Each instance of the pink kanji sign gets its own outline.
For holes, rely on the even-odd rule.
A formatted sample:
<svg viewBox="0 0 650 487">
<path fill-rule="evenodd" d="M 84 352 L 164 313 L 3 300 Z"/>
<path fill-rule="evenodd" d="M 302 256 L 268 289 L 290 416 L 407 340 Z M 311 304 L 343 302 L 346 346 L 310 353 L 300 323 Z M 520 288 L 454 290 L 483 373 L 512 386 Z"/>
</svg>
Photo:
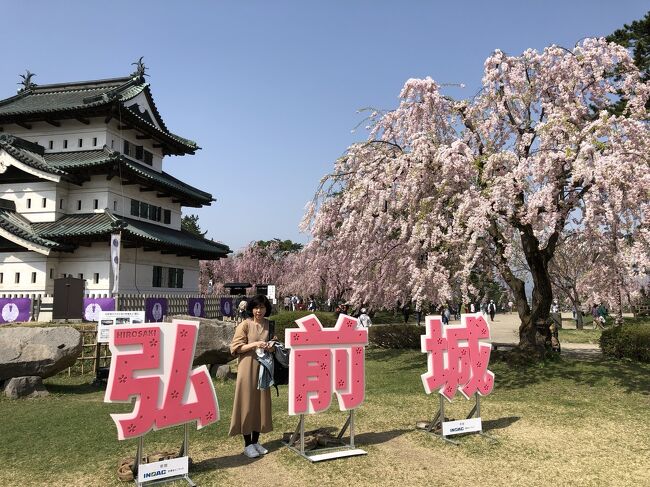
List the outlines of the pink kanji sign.
<svg viewBox="0 0 650 487">
<path fill-rule="evenodd" d="M 332 391 L 337 395 L 340 410 L 351 410 L 362 404 L 365 396 L 365 347 L 368 342 L 368 329 L 358 326 L 358 319 L 341 314 L 333 328 L 323 328 L 316 315 L 312 314 L 295 321 L 300 329 L 285 329 L 285 343 L 291 348 L 289 374 L 289 414 L 293 415 L 318 413 L 327 410 L 331 403 Z"/>
<path fill-rule="evenodd" d="M 434 389 L 438 388 L 440 394 L 450 401 L 459 387 L 464 397 L 469 398 L 476 393 L 485 396 L 491 392 L 494 384 L 494 374 L 487 369 L 491 351 L 491 344 L 481 341 L 490 337 L 489 325 L 482 313 L 461 314 L 461 325 L 443 325 L 440 317 L 426 316 L 426 334 L 421 337 L 421 351 L 428 354 L 428 371 L 421 376 L 426 393 L 430 394 Z"/>
<path fill-rule="evenodd" d="M 109 345 L 112 355 L 107 388 L 104 402 L 130 402 L 135 399 L 133 412 L 111 415 L 118 429 L 118 438 L 122 440 L 140 436 L 153 429 L 159 429 L 183 424 L 196 420 L 198 429 L 219 420 L 219 412 L 216 394 L 206 365 L 192 369 L 199 322 L 174 320 L 173 323 L 158 323 L 114 326 L 110 328 Z"/>
</svg>

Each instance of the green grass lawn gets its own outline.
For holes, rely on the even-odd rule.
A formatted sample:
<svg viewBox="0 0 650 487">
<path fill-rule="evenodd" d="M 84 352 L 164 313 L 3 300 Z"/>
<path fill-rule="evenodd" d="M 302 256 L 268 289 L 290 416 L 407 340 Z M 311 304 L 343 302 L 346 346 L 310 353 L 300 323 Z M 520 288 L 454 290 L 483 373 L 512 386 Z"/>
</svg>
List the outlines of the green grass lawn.
<svg viewBox="0 0 650 487">
<path fill-rule="evenodd" d="M 559 336 L 560 342 L 575 343 L 586 343 L 598 345 L 602 330 L 598 329 L 584 329 L 580 330 L 576 329 L 559 329 Z"/>
<path fill-rule="evenodd" d="M 421 485 L 454 486 L 477 482 L 482 485 L 571 486 L 636 485 L 647 476 L 650 429 L 647 413 L 650 403 L 650 365 L 601 359 L 589 361 L 561 360 L 524 368 L 493 361 L 490 367 L 496 375 L 495 391 L 481 402 L 484 427 L 497 442 L 475 435 L 461 437 L 458 448 L 414 429 L 415 421 L 428 419 L 437 411 L 437 397 L 425 395 L 419 375 L 426 371 L 425 355 L 414 351 L 368 350 L 366 401 L 357 413 L 357 442 L 369 455 L 313 465 L 280 445 L 281 433 L 294 430 L 297 419 L 287 415 L 287 388 L 281 386 L 279 398 L 273 397 L 275 431 L 261 438 L 271 452 L 263 459 L 249 460 L 243 456 L 241 439 L 227 437 L 234 389 L 234 382 L 215 382 L 222 420 L 202 430 L 191 432 L 190 453 L 195 463 L 190 476 L 201 486 L 241 485 L 254 479 L 264 485 Z M 109 413 L 130 411 L 131 405 L 103 403 L 103 392 L 88 385 L 91 377 L 58 375 L 46 381 L 50 397 L 12 401 L 0 397 L 0 417 L 3 421 L 0 448 L 0 485 L 32 486 L 51 485 L 120 486 L 115 474 L 119 458 L 135 454 L 136 440 L 119 441 Z M 148 434 L 145 441 L 146 452 L 180 446 L 181 427 Z M 345 418 L 334 400 L 328 413 L 307 417 L 307 428 L 341 425 Z M 459 395 L 447 409 L 447 416 L 460 419 L 469 411 L 471 404 Z"/>
</svg>

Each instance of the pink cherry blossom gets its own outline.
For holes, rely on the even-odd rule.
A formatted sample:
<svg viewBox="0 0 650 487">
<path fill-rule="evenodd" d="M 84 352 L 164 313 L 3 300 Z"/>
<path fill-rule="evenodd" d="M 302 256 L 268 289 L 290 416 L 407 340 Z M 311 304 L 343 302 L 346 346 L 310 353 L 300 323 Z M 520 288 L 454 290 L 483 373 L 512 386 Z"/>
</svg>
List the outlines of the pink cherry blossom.
<svg viewBox="0 0 650 487">
<path fill-rule="evenodd" d="M 552 298 L 549 265 L 561 235 L 574 235 L 578 241 L 587 242 L 604 256 L 599 266 L 600 290 L 622 288 L 626 275 L 647 272 L 649 251 L 650 137 L 645 106 L 650 94 L 650 85 L 643 82 L 626 49 L 601 39 L 586 39 L 571 50 L 552 45 L 541 52 L 530 49 L 515 57 L 497 50 L 486 60 L 481 92 L 474 98 L 457 101 L 443 94 L 439 85 L 431 79 L 409 79 L 401 90 L 399 107 L 376 118 L 368 141 L 351 145 L 335 163 L 332 173 L 324 177 L 313 201 L 308 205 L 302 225 L 314 236 L 306 250 L 312 256 L 306 266 L 312 276 L 338 276 L 354 301 L 387 306 L 399 299 L 442 301 L 452 298 L 457 288 L 467 297 L 472 272 L 495 271 L 511 290 L 521 319 L 520 348 L 532 351 L 537 348 L 535 323 L 547 319 Z M 612 115 L 610 109 L 621 96 L 628 101 L 624 115 Z M 524 290 L 527 281 L 533 284 L 532 301 L 528 301 Z M 617 299 L 603 294 L 599 299 Z M 516 263 L 521 260 L 526 264 L 523 269 Z"/>
</svg>

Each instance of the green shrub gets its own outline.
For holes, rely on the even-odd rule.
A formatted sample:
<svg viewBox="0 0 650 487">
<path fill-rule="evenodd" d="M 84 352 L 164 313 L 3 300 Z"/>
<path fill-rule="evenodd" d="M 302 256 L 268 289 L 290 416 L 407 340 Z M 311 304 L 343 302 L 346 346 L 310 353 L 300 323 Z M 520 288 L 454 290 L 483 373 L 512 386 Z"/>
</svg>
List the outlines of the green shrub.
<svg viewBox="0 0 650 487">
<path fill-rule="evenodd" d="M 603 331 L 600 338 L 600 347 L 604 355 L 619 358 L 628 358 L 642 362 L 650 362 L 650 324 L 644 323 L 638 323 L 634 324 L 625 324 L 621 326 L 614 326 Z"/>
<path fill-rule="evenodd" d="M 301 311 L 281 311 L 278 313 L 270 316 L 269 319 L 275 321 L 275 334 L 280 341 L 284 342 L 285 338 L 285 328 L 296 328 L 297 326 L 295 320 L 311 314 L 316 314 L 321 323 L 325 327 L 330 327 L 336 325 L 336 316 L 334 313 L 317 311 L 316 313 L 305 310 Z"/>
<path fill-rule="evenodd" d="M 420 338 L 425 332 L 425 327 L 414 325 L 383 325 L 381 326 L 371 326 L 369 329 L 369 339 L 370 343 L 381 348 L 398 349 L 413 349 L 418 350 L 422 347 Z"/>
</svg>

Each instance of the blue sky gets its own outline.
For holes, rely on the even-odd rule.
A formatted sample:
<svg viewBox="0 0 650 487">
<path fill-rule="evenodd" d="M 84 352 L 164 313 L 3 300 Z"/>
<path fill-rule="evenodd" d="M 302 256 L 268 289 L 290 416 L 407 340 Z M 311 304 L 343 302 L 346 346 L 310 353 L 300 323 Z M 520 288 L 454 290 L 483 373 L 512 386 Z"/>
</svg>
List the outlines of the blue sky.
<svg viewBox="0 0 650 487">
<path fill-rule="evenodd" d="M 215 196 L 218 201 L 202 209 L 185 209 L 199 215 L 201 227 L 212 237 L 238 249 L 253 240 L 277 238 L 306 242 L 308 238 L 297 230 L 305 204 L 312 197 L 320 178 L 330 170 L 333 162 L 352 143 L 365 137 L 364 131 L 350 132 L 364 118 L 356 111 L 362 107 L 394 108 L 401 87 L 407 78 L 430 76 L 440 83 L 465 83 L 466 89 L 450 88 L 447 93 L 458 98 L 473 95 L 479 87 L 484 60 L 496 47 L 510 54 L 555 43 L 569 47 L 582 37 L 607 35 L 621 26 L 646 15 L 648 1 L 476 1 L 454 2 L 414 1 L 250 1 L 228 2 L 188 1 L 183 2 L 121 1 L 10 2 L 3 5 L 1 99 L 15 94 L 20 73 L 27 69 L 37 74 L 33 81 L 42 84 L 123 76 L 133 71 L 132 63 L 143 55 L 157 106 L 171 131 L 197 141 L 203 149 L 194 156 L 166 158 L 164 170 Z"/>
</svg>

